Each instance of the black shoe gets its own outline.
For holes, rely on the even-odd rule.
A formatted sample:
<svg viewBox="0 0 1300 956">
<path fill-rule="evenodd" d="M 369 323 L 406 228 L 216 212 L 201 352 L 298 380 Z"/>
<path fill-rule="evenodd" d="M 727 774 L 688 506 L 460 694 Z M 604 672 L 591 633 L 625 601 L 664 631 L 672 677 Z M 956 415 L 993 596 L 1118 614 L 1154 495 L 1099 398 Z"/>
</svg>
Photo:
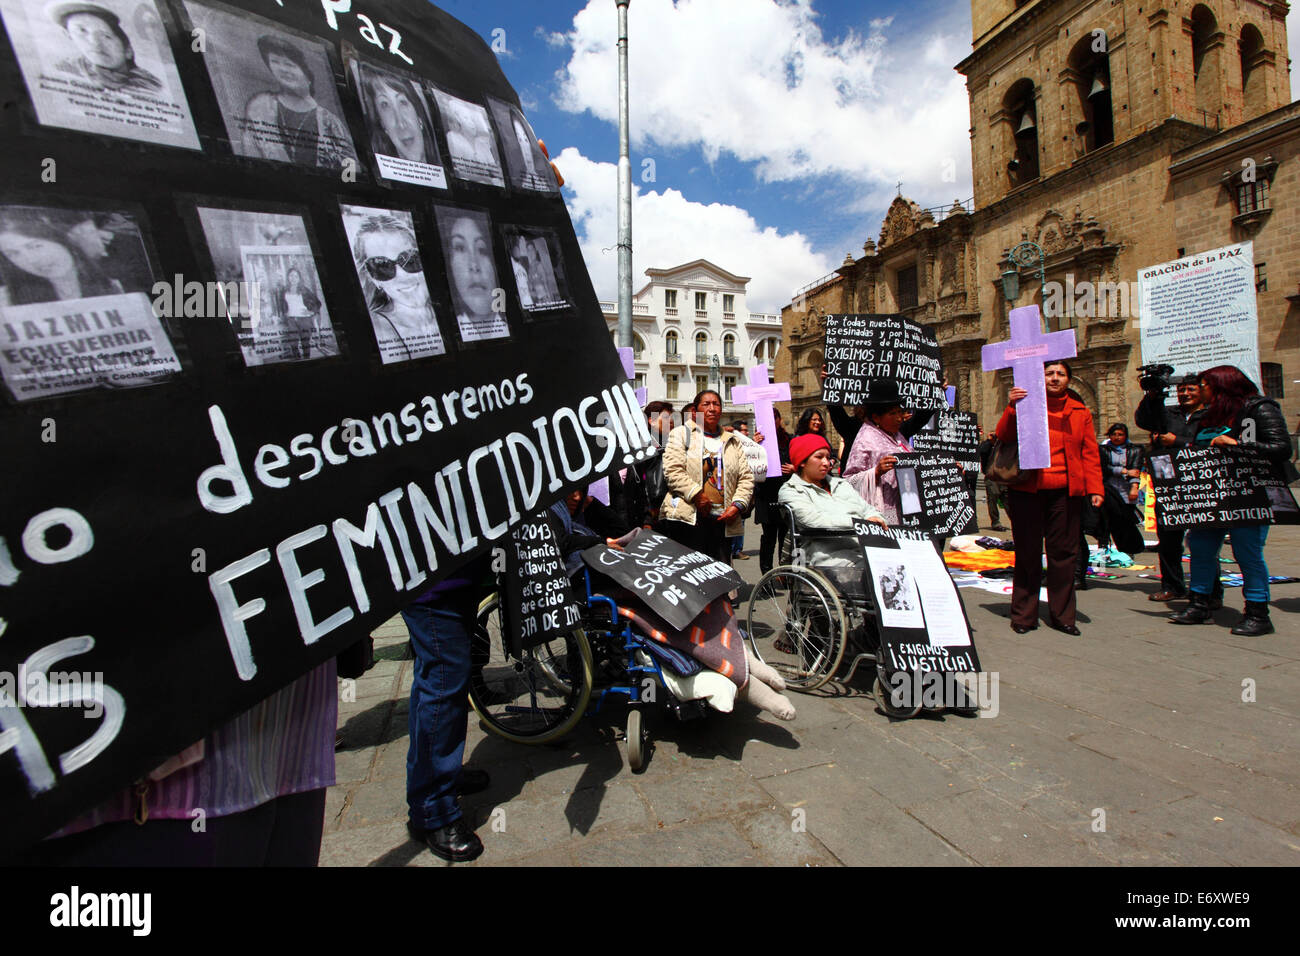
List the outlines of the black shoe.
<svg viewBox="0 0 1300 956">
<path fill-rule="evenodd" d="M 1037 624 L 1028 626 L 1012 622 L 1011 627 L 1014 632 L 1018 634 L 1024 634 L 1030 631 L 1037 629 Z"/>
<path fill-rule="evenodd" d="M 1211 620 L 1212 614 L 1207 595 L 1192 592 L 1190 596 L 1190 602 L 1187 608 L 1180 613 L 1170 615 L 1168 619 L 1171 623 L 1187 625 L 1205 623 Z"/>
<path fill-rule="evenodd" d="M 1268 605 L 1264 603 L 1245 602 L 1245 615 L 1239 624 L 1231 629 L 1231 634 L 1241 636 L 1261 636 L 1274 633 L 1274 628 L 1269 617 Z"/>
<path fill-rule="evenodd" d="M 1075 582 L 1075 589 L 1078 591 L 1085 591 L 1089 589 L 1089 586 L 1086 577 L 1076 577 Z"/>
<path fill-rule="evenodd" d="M 452 863 L 467 862 L 475 859 L 483 853 L 483 846 L 481 840 L 462 818 L 446 826 L 430 830 L 422 829 L 408 822 L 408 829 L 413 839 L 424 843 L 435 856 Z"/>
<path fill-rule="evenodd" d="M 1081 636 L 1081 631 L 1076 625 L 1065 625 L 1058 622 L 1054 622 L 1049 625 L 1054 629 L 1071 636 Z"/>
<path fill-rule="evenodd" d="M 490 785 L 490 777 L 487 772 L 475 769 L 463 768 L 458 789 L 460 795 L 474 794 L 486 790 Z"/>
<path fill-rule="evenodd" d="M 1005 531 L 1009 530 L 1007 527 L 1000 524 L 991 524 L 990 529 L 996 531 Z"/>
<path fill-rule="evenodd" d="M 1223 603 L 1222 594 L 1209 596 L 1207 607 L 1211 611 L 1216 611 L 1223 608 Z"/>
</svg>

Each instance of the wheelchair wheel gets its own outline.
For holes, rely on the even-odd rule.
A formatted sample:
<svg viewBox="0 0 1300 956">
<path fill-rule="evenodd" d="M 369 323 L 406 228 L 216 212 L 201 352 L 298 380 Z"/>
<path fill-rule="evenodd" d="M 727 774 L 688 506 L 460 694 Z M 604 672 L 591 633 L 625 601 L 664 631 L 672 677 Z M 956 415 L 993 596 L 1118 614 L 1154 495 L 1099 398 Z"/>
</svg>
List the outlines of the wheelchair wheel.
<svg viewBox="0 0 1300 956">
<path fill-rule="evenodd" d="M 750 642 L 757 657 L 777 670 L 792 689 L 809 691 L 827 683 L 841 663 L 846 645 L 847 621 L 843 605 L 835 589 L 823 575 L 808 567 L 781 566 L 765 574 L 754 588 L 748 605 L 747 626 Z"/>
<path fill-rule="evenodd" d="M 887 716 L 898 719 L 909 719 L 915 717 L 922 709 L 920 702 L 914 706 L 895 706 L 890 693 L 878 671 L 873 684 L 873 693 L 877 704 Z"/>
<path fill-rule="evenodd" d="M 626 737 L 629 767 L 634 772 L 640 772 L 644 767 L 647 738 L 643 714 L 640 708 L 634 707 L 628 710 Z"/>
<path fill-rule="evenodd" d="M 472 667 L 469 689 L 469 701 L 489 732 L 517 743 L 540 744 L 560 739 L 577 725 L 589 702 L 593 684 L 593 662 L 591 649 L 584 633 L 580 628 L 524 651 L 519 658 L 507 655 L 502 637 L 499 598 L 494 593 L 480 605 L 472 647 Z"/>
</svg>

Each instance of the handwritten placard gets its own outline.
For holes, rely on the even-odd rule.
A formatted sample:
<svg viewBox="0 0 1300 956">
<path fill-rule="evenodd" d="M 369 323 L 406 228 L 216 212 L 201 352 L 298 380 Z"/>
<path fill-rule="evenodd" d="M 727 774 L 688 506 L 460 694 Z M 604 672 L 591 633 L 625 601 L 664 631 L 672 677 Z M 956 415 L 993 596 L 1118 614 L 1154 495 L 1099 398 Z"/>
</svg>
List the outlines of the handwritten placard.
<svg viewBox="0 0 1300 956">
<path fill-rule="evenodd" d="M 675 628 L 684 630 L 714 598 L 744 585 L 743 580 L 729 565 L 687 548 L 660 534 L 642 529 L 622 551 L 601 544 L 587 549 L 582 556 L 588 566 L 630 590 L 653 611 Z"/>
<path fill-rule="evenodd" d="M 972 533 L 978 529 L 974 500 L 953 459 L 945 455 L 927 452 L 898 453 L 895 469 L 900 495 L 900 518 L 904 527 L 924 530 L 936 536 Z"/>
<path fill-rule="evenodd" d="M 890 380 L 897 383 L 902 406 L 913 409 L 947 408 L 948 404 L 943 384 L 939 346 L 932 332 L 900 315 L 851 314 L 826 316 L 826 339 L 825 352 L 827 376 L 823 383 L 823 401 L 832 404 L 862 404 L 866 402 L 869 385 L 873 380 Z"/>
</svg>

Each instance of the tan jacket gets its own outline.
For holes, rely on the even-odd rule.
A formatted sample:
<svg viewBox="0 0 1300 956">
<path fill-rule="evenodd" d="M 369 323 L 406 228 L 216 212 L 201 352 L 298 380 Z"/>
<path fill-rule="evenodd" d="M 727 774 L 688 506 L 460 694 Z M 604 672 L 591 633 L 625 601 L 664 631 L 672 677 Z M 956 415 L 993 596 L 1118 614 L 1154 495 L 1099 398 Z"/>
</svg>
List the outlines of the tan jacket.
<svg viewBox="0 0 1300 956">
<path fill-rule="evenodd" d="M 703 453 L 703 430 L 694 422 L 689 421 L 671 431 L 663 451 L 664 473 L 668 491 L 661 508 L 661 518 L 695 525 L 696 511 L 692 501 L 703 489 L 702 461 Z M 740 504 L 741 514 L 727 524 L 728 537 L 743 534 L 743 523 L 753 501 L 755 481 L 740 438 L 734 433 L 723 431 L 723 447 L 724 497 L 727 502 Z"/>
</svg>

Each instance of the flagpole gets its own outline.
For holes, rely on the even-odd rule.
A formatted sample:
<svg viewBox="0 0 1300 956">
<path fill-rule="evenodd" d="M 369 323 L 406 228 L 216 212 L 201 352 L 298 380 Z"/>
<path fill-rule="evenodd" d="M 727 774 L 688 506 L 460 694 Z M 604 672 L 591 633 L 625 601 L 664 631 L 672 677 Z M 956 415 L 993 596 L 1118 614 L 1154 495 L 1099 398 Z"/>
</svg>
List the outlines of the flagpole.
<svg viewBox="0 0 1300 956">
<path fill-rule="evenodd" d="M 632 295 L 632 268 L 631 183 L 628 72 L 628 11 L 630 0 L 616 0 L 618 16 L 619 120 L 620 148 L 618 171 L 619 205 L 618 220 L 618 312 L 617 341 L 618 347 L 633 348 Z"/>
</svg>

